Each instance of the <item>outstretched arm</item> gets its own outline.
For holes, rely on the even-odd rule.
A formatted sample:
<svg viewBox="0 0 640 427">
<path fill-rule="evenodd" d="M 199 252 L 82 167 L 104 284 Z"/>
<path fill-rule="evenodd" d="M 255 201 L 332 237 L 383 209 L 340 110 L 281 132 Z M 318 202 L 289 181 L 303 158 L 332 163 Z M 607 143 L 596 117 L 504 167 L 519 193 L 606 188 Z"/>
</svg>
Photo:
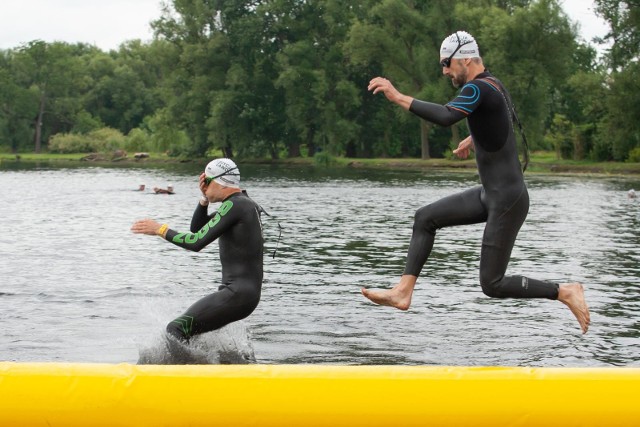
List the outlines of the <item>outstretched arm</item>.
<svg viewBox="0 0 640 427">
<path fill-rule="evenodd" d="M 399 92 L 388 79 L 381 77 L 376 77 L 370 81 L 368 88 L 374 94 L 382 92 L 388 100 L 413 113 L 423 119 L 442 126 L 449 126 L 463 119 L 467 115 L 458 111 L 439 104 L 421 101 Z"/>
<path fill-rule="evenodd" d="M 161 225 L 156 221 L 149 219 L 145 219 L 137 221 L 132 225 L 131 229 L 135 234 L 158 235 L 170 242 L 185 249 L 198 252 L 222 235 L 225 231 L 234 225 L 238 220 L 238 216 L 235 210 L 233 210 L 233 202 L 227 199 L 219 208 L 215 214 L 199 231 L 191 233 L 180 233 L 174 230 L 168 228 L 166 224 Z"/>
</svg>

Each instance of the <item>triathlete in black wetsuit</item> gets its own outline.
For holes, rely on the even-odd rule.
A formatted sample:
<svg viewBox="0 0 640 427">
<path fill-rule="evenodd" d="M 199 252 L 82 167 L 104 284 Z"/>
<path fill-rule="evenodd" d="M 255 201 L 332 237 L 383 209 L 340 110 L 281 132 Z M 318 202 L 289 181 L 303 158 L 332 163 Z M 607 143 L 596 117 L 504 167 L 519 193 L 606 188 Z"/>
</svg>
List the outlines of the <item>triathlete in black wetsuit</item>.
<svg viewBox="0 0 640 427">
<path fill-rule="evenodd" d="M 413 230 L 404 273 L 399 284 L 387 291 L 362 290 L 366 297 L 379 304 L 408 309 L 416 281 L 433 248 L 436 231 L 442 227 L 486 222 L 482 245 L 480 264 L 480 284 L 485 295 L 497 298 L 544 298 L 562 301 L 571 309 L 585 333 L 589 324 L 589 313 L 584 298 L 582 285 L 578 283 L 557 284 L 520 276 L 505 276 L 506 270 L 517 234 L 528 213 L 529 198 L 518 156 L 512 118 L 514 114 L 510 98 L 504 86 L 484 69 L 477 45 L 472 36 L 464 32 L 456 32 L 443 41 L 440 56 L 444 74 L 451 78 L 454 86 L 462 88 L 458 96 L 445 106 L 414 99 L 398 92 L 388 80 L 379 77 L 372 80 L 368 88 L 374 93 L 383 92 L 388 99 L 426 120 L 444 126 L 449 126 L 467 117 L 471 137 L 462 141 L 455 153 L 465 158 L 470 148 L 474 148 L 481 185 L 445 198 L 421 208 L 416 212 Z"/>
<path fill-rule="evenodd" d="M 260 216 L 261 208 L 239 188 L 239 172 L 236 165 L 230 159 L 218 159 L 209 163 L 205 172 L 200 177 L 200 188 L 204 194 L 195 211 L 191 223 L 191 233 L 180 233 L 151 220 L 142 220 L 135 223 L 132 228 L 133 233 L 160 235 L 173 244 L 192 251 L 199 251 L 218 238 L 222 270 L 222 284 L 216 292 L 197 301 L 182 315 L 168 324 L 166 332 L 183 341 L 188 341 L 192 336 L 214 330 L 250 315 L 257 306 L 260 299 L 263 276 L 263 240 Z M 223 202 L 214 214 L 208 215 L 208 202 Z"/>
</svg>

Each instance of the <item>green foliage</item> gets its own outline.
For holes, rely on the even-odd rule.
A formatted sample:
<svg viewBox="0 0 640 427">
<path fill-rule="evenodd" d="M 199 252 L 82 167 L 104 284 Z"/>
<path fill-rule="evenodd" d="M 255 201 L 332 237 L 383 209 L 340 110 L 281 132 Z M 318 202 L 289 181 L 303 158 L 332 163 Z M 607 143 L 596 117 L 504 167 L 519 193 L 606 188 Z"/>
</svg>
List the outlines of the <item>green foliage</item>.
<svg viewBox="0 0 640 427">
<path fill-rule="evenodd" d="M 104 123 L 98 118 L 93 117 L 90 113 L 85 110 L 81 110 L 76 116 L 74 125 L 73 130 L 72 128 L 73 133 L 85 134 L 98 129 L 104 127 Z"/>
<path fill-rule="evenodd" d="M 316 153 L 313 157 L 314 163 L 316 166 L 323 167 L 329 167 L 335 165 L 337 162 L 334 156 L 326 151 L 321 151 Z"/>
<path fill-rule="evenodd" d="M 639 163 L 640 161 L 640 147 L 635 147 L 637 148 L 633 148 L 629 153 L 628 159 L 627 160 L 628 162 Z"/>
<path fill-rule="evenodd" d="M 609 112 L 606 116 L 604 126 L 608 141 L 611 145 L 611 151 L 613 159 L 618 161 L 625 160 L 632 149 L 640 146 L 640 104 L 640 63 L 636 62 L 628 65 L 624 70 L 612 74 L 610 82 L 610 90 L 606 93 L 605 104 Z"/>
<path fill-rule="evenodd" d="M 119 149 L 123 149 L 126 145 L 125 137 L 117 130 L 109 128 L 101 128 L 85 134 L 63 133 L 54 135 L 49 142 L 49 151 L 53 153 L 105 153 L 112 152 Z"/>
<path fill-rule="evenodd" d="M 105 127 L 93 131 L 87 134 L 87 137 L 94 141 L 97 147 L 102 147 L 102 149 L 97 151 L 111 151 L 124 148 L 125 142 L 125 138 L 123 134 L 119 131 L 115 129 Z"/>
<path fill-rule="evenodd" d="M 637 0 L 594 0 L 595 8 L 596 13 L 609 24 L 610 32 L 603 38 L 602 42 L 611 41 L 613 42 L 607 57 L 608 63 L 614 70 L 619 71 L 625 67 L 629 62 L 637 61 L 640 55 L 640 5 Z"/>
<path fill-rule="evenodd" d="M 441 102 L 445 100 L 438 64 L 438 53 L 441 40 L 450 33 L 446 24 L 452 24 L 451 20 L 446 18 L 448 14 L 442 12 L 450 8 L 450 3 L 443 1 L 419 2 L 392 0 L 384 0 L 376 3 L 364 17 L 353 22 L 345 46 L 345 52 L 349 57 L 353 64 L 377 69 L 377 75 L 383 75 L 393 81 L 400 91 L 419 97 L 425 96 L 437 102 Z M 421 156 L 425 159 L 431 156 L 428 135 L 432 125 L 425 122 L 419 122 L 421 127 Z M 380 108 L 389 109 L 398 108 L 391 105 L 385 105 Z M 391 124 L 385 121 L 386 127 Z"/>
<path fill-rule="evenodd" d="M 59 133 L 52 137 L 49 142 L 49 151 L 52 153 L 89 153 L 102 151 L 102 147 L 97 146 L 96 141 L 83 134 L 75 134 Z"/>
<path fill-rule="evenodd" d="M 32 150 L 49 141 L 53 150 L 103 151 L 115 146 L 131 151 L 164 152 L 179 156 L 201 156 L 211 152 L 248 157 L 315 156 L 320 151 L 319 162 L 327 156 L 370 157 L 439 157 L 449 155 L 464 130 L 434 127 L 366 90 L 371 77 L 386 76 L 406 95 L 444 105 L 457 93 L 438 65 L 438 52 L 442 38 L 456 30 L 468 30 L 478 40 L 485 65 L 509 88 L 532 149 L 553 148 L 565 159 L 625 160 L 637 156 L 640 137 L 638 9 L 635 0 L 595 0 L 595 11 L 610 24 L 612 48 L 602 63 L 597 60 L 594 47 L 578 39 L 577 28 L 562 11 L 559 0 L 420 1 L 410 0 L 254 0 L 167 0 L 165 13 L 152 24 L 157 36 L 153 42 L 127 41 L 117 51 L 105 52 L 85 44 L 47 43 L 36 40 L 0 53 L 0 144 L 6 152 Z M 104 128 L 111 128 L 128 137 L 98 138 Z"/>
<path fill-rule="evenodd" d="M 553 147 L 556 153 L 557 159 L 569 159 L 573 157 L 574 149 L 573 143 L 574 139 L 574 130 L 573 125 L 563 114 L 556 114 L 553 119 L 551 126 L 545 137 L 547 144 Z"/>
<path fill-rule="evenodd" d="M 132 129 L 126 137 L 125 145 L 124 149 L 128 152 L 145 152 L 156 151 L 152 140 L 150 135 L 144 130 L 139 128 L 135 128 L 137 129 Z"/>
<path fill-rule="evenodd" d="M 145 133 L 134 132 L 134 136 L 143 143 L 143 135 L 145 136 L 144 145 L 149 147 L 149 151 L 160 152 L 165 152 L 172 156 L 176 157 L 180 156 L 187 157 L 192 154 L 192 143 L 186 131 L 175 127 L 172 123 L 171 116 L 168 109 L 160 109 L 151 117 L 145 118 L 143 126 L 140 130 Z"/>
</svg>

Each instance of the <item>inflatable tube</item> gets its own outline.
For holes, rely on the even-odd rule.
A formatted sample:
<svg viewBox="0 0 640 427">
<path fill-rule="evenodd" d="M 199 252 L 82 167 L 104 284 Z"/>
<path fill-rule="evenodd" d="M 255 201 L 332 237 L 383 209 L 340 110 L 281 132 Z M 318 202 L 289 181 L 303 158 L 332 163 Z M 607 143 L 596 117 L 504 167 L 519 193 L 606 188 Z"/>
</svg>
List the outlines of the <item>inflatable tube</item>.
<svg viewBox="0 0 640 427">
<path fill-rule="evenodd" d="M 535 368 L 276 365 L 157 366 L 39 363 L 8 363 L 0 363 L 0 426 L 110 426 L 222 426 L 227 427 L 250 426 L 461 426 L 640 426 L 640 368 Z"/>
</svg>

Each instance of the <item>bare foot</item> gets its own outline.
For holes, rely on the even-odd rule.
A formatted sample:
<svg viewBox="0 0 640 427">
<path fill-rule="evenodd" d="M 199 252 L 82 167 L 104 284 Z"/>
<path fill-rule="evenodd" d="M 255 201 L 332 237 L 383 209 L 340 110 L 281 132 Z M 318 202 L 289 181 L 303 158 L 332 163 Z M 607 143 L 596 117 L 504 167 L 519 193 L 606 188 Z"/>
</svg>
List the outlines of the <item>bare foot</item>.
<svg viewBox="0 0 640 427">
<path fill-rule="evenodd" d="M 374 291 L 363 288 L 360 290 L 364 296 L 373 302 L 380 305 L 389 306 L 402 310 L 406 310 L 410 307 L 413 291 L 417 280 L 417 276 L 407 275 L 402 275 L 400 282 L 391 289 L 385 290 L 376 290 Z"/>
<path fill-rule="evenodd" d="M 590 322 L 590 313 L 584 297 L 584 289 L 582 284 L 576 282 L 574 283 L 569 283 L 561 284 L 559 289 L 558 300 L 567 305 L 578 321 L 584 335 L 588 330 Z"/>
<path fill-rule="evenodd" d="M 373 302 L 380 305 L 393 307 L 402 310 L 406 310 L 410 307 L 412 294 L 405 294 L 398 290 L 396 285 L 394 288 L 386 290 L 380 290 L 372 291 L 362 287 L 361 291 L 364 296 Z"/>
</svg>

